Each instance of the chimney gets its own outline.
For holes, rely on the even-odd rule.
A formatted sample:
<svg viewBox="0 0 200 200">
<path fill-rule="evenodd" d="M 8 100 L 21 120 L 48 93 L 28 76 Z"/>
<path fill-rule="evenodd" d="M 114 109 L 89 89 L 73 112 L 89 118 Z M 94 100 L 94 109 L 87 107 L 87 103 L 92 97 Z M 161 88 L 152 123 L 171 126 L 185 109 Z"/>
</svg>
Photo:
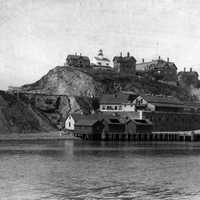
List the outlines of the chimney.
<svg viewBox="0 0 200 200">
<path fill-rule="evenodd" d="M 80 55 L 81 56 L 82 56 L 81 52 Z"/>
<path fill-rule="evenodd" d="M 184 66 L 184 72 L 186 72 L 186 68 Z"/>
<path fill-rule="evenodd" d="M 192 68 L 190 68 L 190 72 L 192 72 Z"/>
<path fill-rule="evenodd" d="M 159 61 L 161 57 L 159 55 L 158 59 Z"/>
<path fill-rule="evenodd" d="M 144 58 L 142 58 L 142 62 L 144 63 Z"/>
<path fill-rule="evenodd" d="M 127 57 L 131 56 L 130 55 L 129 51 L 128 53 L 127 51 Z"/>
<path fill-rule="evenodd" d="M 169 56 L 167 59 L 167 62 L 169 62 Z"/>
<path fill-rule="evenodd" d="M 120 57 L 122 57 L 122 52 L 120 52 Z"/>
<path fill-rule="evenodd" d="M 77 55 L 77 52 L 75 52 L 75 55 Z"/>
</svg>

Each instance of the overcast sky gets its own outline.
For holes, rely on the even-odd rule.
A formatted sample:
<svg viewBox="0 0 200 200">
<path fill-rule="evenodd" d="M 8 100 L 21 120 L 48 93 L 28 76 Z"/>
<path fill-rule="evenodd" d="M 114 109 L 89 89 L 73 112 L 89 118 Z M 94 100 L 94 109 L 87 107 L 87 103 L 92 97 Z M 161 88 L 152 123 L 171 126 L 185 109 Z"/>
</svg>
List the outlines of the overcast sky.
<svg viewBox="0 0 200 200">
<path fill-rule="evenodd" d="M 63 64 L 67 55 L 75 52 L 79 52 L 92 58 L 97 54 L 98 49 L 103 49 L 106 56 L 111 59 L 122 51 L 124 55 L 128 50 L 140 62 L 142 58 L 149 60 L 156 58 L 160 55 L 164 60 L 168 57 L 177 64 L 179 70 L 191 66 L 196 70 L 200 72 L 200 1 L 198 0 L 88 0 L 0 0 L 0 89 L 6 89 L 8 85 L 18 86 L 38 80 L 52 68 Z"/>
</svg>

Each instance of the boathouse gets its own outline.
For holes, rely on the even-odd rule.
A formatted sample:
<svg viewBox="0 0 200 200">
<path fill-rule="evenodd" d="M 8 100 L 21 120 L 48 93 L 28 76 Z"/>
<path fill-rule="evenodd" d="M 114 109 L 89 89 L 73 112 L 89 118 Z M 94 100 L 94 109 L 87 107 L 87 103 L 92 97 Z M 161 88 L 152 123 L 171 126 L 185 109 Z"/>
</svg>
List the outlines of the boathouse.
<svg viewBox="0 0 200 200">
<path fill-rule="evenodd" d="M 104 126 L 102 122 L 96 119 L 84 118 L 86 119 L 81 119 L 76 122 L 75 125 L 74 135 L 83 138 L 81 139 L 92 140 L 96 140 L 101 138 L 101 136 Z"/>
<path fill-rule="evenodd" d="M 126 132 L 126 123 L 119 118 L 120 117 L 108 116 L 104 116 L 103 125 L 104 123 L 104 128 L 103 132 L 102 139 L 109 140 L 123 140 L 121 139 L 125 138 Z"/>
</svg>

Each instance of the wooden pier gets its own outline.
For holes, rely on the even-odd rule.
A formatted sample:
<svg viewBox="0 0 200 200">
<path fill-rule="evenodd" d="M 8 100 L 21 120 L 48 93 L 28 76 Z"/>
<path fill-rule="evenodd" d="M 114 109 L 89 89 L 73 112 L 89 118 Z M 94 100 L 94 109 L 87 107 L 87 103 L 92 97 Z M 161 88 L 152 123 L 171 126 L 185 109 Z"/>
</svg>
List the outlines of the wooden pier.
<svg viewBox="0 0 200 200">
<path fill-rule="evenodd" d="M 91 135 L 93 134 L 88 134 L 78 135 L 84 140 L 94 140 L 113 141 L 157 141 L 176 142 L 187 142 L 200 141 L 200 130 L 197 130 L 193 131 L 189 131 L 169 132 L 158 132 L 146 133 L 126 134 L 118 134 L 114 133 L 102 134 L 98 134 Z"/>
</svg>

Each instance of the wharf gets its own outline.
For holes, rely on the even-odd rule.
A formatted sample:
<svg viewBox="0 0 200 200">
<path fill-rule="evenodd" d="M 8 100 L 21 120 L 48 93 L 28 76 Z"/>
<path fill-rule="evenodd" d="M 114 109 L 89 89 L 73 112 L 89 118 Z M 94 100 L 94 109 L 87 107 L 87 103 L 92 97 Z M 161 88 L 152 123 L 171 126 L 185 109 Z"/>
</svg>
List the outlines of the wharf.
<svg viewBox="0 0 200 200">
<path fill-rule="evenodd" d="M 180 142 L 178 141 L 187 142 L 200 141 L 200 130 L 195 130 L 191 131 L 177 131 L 169 132 L 171 131 L 160 132 L 142 133 L 143 132 L 132 134 L 122 134 L 112 133 L 104 135 L 100 135 L 94 134 L 95 135 L 89 134 L 84 134 L 79 136 L 81 139 L 86 140 L 95 140 L 114 141 L 157 141 L 161 141 Z"/>
</svg>

